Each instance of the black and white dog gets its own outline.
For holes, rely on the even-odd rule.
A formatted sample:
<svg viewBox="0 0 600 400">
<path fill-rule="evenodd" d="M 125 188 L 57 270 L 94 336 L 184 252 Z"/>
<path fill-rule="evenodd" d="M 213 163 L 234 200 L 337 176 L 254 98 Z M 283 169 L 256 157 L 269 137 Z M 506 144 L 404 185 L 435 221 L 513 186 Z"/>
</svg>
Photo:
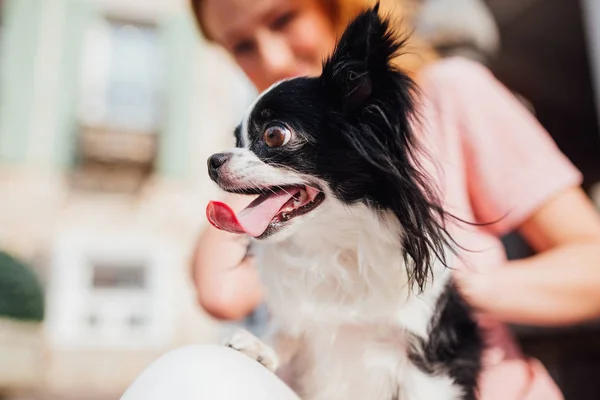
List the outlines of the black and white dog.
<svg viewBox="0 0 600 400">
<path fill-rule="evenodd" d="M 411 79 L 391 63 L 404 44 L 393 34 L 387 19 L 380 17 L 377 6 L 358 16 L 347 28 L 330 58 L 325 62 L 321 77 L 301 77 L 277 83 L 258 98 L 236 131 L 237 147 L 212 156 L 208 162 L 210 177 L 225 191 L 259 196 L 248 207 L 236 214 L 225 204 L 211 201 L 206 212 L 211 224 L 226 231 L 248 234 L 256 239 L 256 257 L 272 317 L 287 345 L 273 351 L 248 333 L 237 334 L 229 344 L 275 370 L 279 361 L 294 370 L 296 390 L 304 400 L 438 400 L 475 399 L 482 347 L 481 336 L 469 310 L 453 286 L 448 266 L 453 247 L 444 227 L 445 216 L 428 179 L 417 162 L 420 152 L 412 129 L 416 88 Z"/>
</svg>

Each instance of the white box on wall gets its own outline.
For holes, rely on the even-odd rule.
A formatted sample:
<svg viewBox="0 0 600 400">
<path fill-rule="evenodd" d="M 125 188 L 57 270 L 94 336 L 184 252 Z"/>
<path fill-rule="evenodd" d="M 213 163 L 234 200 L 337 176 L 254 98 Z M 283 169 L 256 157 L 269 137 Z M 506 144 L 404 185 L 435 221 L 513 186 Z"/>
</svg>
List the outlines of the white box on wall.
<svg viewBox="0 0 600 400">
<path fill-rule="evenodd" d="M 136 349 L 163 348 L 171 345 L 175 322 L 174 308 L 175 271 L 176 255 L 161 241 L 136 235 L 129 236 L 110 233 L 92 235 L 88 232 L 70 232 L 60 236 L 55 245 L 51 262 L 51 278 L 47 292 L 47 328 L 49 342 L 54 349 L 99 348 L 119 348 Z"/>
</svg>

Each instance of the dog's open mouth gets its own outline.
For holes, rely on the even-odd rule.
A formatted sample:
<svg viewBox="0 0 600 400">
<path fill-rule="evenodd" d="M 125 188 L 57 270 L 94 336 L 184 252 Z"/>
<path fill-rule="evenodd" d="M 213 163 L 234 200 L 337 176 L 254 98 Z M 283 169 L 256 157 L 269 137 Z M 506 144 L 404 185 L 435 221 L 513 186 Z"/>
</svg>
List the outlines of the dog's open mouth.
<svg viewBox="0 0 600 400">
<path fill-rule="evenodd" d="M 258 189 L 245 190 L 249 194 L 260 194 L 257 198 L 244 209 L 236 214 L 227 204 L 213 200 L 208 204 L 206 212 L 209 222 L 214 226 L 219 229 L 234 233 L 245 233 L 258 238 L 265 237 L 277 230 L 287 222 L 298 216 L 306 214 L 320 205 L 325 197 L 321 190 L 308 186 L 295 186 L 291 187 Z"/>
</svg>

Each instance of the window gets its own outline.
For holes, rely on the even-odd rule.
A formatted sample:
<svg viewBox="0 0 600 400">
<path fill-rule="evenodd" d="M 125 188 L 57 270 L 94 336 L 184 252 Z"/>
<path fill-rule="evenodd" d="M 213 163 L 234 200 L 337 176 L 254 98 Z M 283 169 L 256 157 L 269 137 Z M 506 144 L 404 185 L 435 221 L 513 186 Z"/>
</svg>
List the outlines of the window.
<svg viewBox="0 0 600 400">
<path fill-rule="evenodd" d="M 80 111 L 81 122 L 86 125 L 107 127 L 122 133 L 142 133 L 151 134 L 156 132 L 160 124 L 161 78 L 161 58 L 159 52 L 159 39 L 156 27 L 115 20 L 101 20 L 91 27 L 87 34 L 82 67 L 82 99 Z"/>
<path fill-rule="evenodd" d="M 104 235 L 86 229 L 66 232 L 57 236 L 51 254 L 49 275 L 51 279 L 46 290 L 47 310 L 46 326 L 51 347 L 58 349 L 93 348 L 163 348 L 172 341 L 177 317 L 177 275 L 171 267 L 179 262 L 179 257 L 174 247 L 164 244 L 163 239 L 155 239 L 142 234 L 133 235 L 113 233 Z"/>
<path fill-rule="evenodd" d="M 84 188 L 117 191 L 124 191 L 136 189 L 153 171 L 157 151 L 158 139 L 162 118 L 163 61 L 160 46 L 160 38 L 156 26 L 113 19 L 99 19 L 89 27 L 84 41 L 78 114 L 79 130 L 77 137 L 76 174 L 76 186 Z"/>
<path fill-rule="evenodd" d="M 146 286 L 146 268 L 142 265 L 120 266 L 96 264 L 93 267 L 92 285 L 94 289 L 144 289 Z"/>
<path fill-rule="evenodd" d="M 83 324 L 88 327 L 90 333 L 100 334 L 103 330 L 110 329 L 121 332 L 134 331 L 138 332 L 151 324 L 151 318 L 144 306 L 150 294 L 148 284 L 148 265 L 142 260 L 138 262 L 100 262 L 93 259 L 90 263 L 91 271 L 91 278 L 89 288 L 89 308 L 88 313 L 84 318 Z"/>
</svg>

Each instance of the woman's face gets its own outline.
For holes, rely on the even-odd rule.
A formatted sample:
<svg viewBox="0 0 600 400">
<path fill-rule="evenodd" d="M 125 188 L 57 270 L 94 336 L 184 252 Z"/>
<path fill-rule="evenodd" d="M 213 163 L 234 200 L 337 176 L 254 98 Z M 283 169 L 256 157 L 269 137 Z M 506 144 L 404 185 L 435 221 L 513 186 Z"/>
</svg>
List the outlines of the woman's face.
<svg viewBox="0 0 600 400">
<path fill-rule="evenodd" d="M 322 62 L 329 54 L 335 45 L 336 37 L 332 21 L 320 0 L 203 0 L 203 26 L 208 35 L 230 53 L 258 90 L 262 91 L 281 79 L 303 75 L 318 76 L 321 72 Z"/>
</svg>

